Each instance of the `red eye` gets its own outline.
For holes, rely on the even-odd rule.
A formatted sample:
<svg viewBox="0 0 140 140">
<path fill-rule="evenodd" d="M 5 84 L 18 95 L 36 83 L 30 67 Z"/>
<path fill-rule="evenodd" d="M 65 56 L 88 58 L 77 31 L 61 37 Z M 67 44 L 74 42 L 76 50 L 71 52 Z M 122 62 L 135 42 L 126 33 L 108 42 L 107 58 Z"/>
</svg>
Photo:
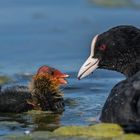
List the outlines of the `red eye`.
<svg viewBox="0 0 140 140">
<path fill-rule="evenodd" d="M 99 50 L 104 51 L 106 49 L 106 45 L 104 44 L 102 44 L 99 48 Z"/>
</svg>

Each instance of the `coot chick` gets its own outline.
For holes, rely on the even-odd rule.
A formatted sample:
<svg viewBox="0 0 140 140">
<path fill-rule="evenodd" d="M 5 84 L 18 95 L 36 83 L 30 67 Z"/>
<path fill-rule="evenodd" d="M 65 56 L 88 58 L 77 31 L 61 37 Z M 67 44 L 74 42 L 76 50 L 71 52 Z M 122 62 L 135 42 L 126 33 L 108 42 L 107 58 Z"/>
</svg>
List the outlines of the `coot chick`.
<svg viewBox="0 0 140 140">
<path fill-rule="evenodd" d="M 96 35 L 93 39 L 91 46 L 91 50 L 89 58 L 86 61 L 81 68 L 78 74 L 78 78 L 81 79 L 85 77 L 98 68 L 104 69 L 113 70 L 123 73 L 127 78 L 126 80 L 122 81 L 115 86 L 112 90 L 103 108 L 100 119 L 103 122 L 107 122 L 123 124 L 135 123 L 140 122 L 140 71 L 140 57 L 140 29 L 137 28 L 132 26 L 127 26 L 123 25 L 125 26 L 118 26 L 111 29 L 99 35 Z"/>
<path fill-rule="evenodd" d="M 33 76 L 32 80 L 29 84 L 29 87 L 19 86 L 10 87 L 3 90 L 1 90 L 0 97 L 0 112 L 13 113 L 18 113 L 23 112 L 34 109 L 35 110 L 51 111 L 56 112 L 60 112 L 64 111 L 64 104 L 63 95 L 61 91 L 60 90 L 60 86 L 67 83 L 68 82 L 64 79 L 68 77 L 68 75 L 66 74 L 64 74 L 58 70 L 50 67 L 48 66 L 44 66 L 40 67 L 36 74 Z"/>
</svg>

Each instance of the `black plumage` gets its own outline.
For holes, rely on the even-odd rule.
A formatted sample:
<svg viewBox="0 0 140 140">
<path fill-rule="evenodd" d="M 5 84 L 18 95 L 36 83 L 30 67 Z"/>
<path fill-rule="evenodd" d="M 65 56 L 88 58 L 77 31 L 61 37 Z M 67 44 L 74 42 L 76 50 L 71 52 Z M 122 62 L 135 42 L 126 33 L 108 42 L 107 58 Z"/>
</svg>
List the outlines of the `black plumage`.
<svg viewBox="0 0 140 140">
<path fill-rule="evenodd" d="M 122 81 L 115 86 L 112 90 L 107 99 L 102 111 L 101 115 L 100 120 L 104 122 L 110 122 L 123 124 L 127 124 L 140 122 L 140 71 L 140 31 L 138 28 L 131 26 L 120 26 L 113 28 L 104 33 L 99 36 L 99 43 L 105 43 L 108 47 L 103 56 L 99 64 L 99 68 L 103 68 L 113 70 L 115 70 L 124 74 L 127 78 L 126 80 Z"/>
<path fill-rule="evenodd" d="M 134 74 L 140 70 L 140 29 L 137 28 L 132 26 L 117 26 L 103 33 L 98 37 L 95 48 L 95 56 L 93 57 L 97 58 L 96 57 L 100 59 L 99 68 L 113 70 L 117 71 L 122 73 L 128 77 L 132 76 Z M 100 50 L 100 46 L 103 44 L 106 45 L 106 50 L 104 51 Z"/>
<path fill-rule="evenodd" d="M 27 103 L 27 99 L 31 99 L 31 95 L 30 92 L 29 92 L 27 87 L 21 86 L 13 86 L 15 87 L 10 87 L 3 90 L 3 92 L 1 89 L 0 96 L 0 112 L 9 112 L 16 113 L 23 112 L 33 109 L 33 106 Z"/>
<path fill-rule="evenodd" d="M 0 91 L 0 112 L 7 113 L 16 113 L 25 112 L 33 109 L 36 110 L 48 111 L 52 111 L 55 113 L 60 113 L 64 111 L 64 105 L 63 94 L 60 90 L 60 85 L 62 84 L 66 84 L 66 80 L 64 78 L 68 77 L 69 76 L 60 72 L 60 71 L 50 67 L 46 66 L 41 66 L 43 67 L 40 67 L 37 73 L 32 78 L 32 80 L 28 86 L 29 87 L 21 86 L 14 86 L 3 89 L 3 87 Z"/>
<path fill-rule="evenodd" d="M 104 106 L 102 110 L 102 114 L 101 115 L 100 120 L 104 122 L 111 122 L 115 123 L 124 124 L 136 123 L 140 122 L 140 72 L 138 72 L 138 73 L 131 77 L 118 83 L 112 90 L 108 97 Z"/>
<path fill-rule="evenodd" d="M 18 85 L 16 86 L 7 88 L 0 92 L 0 112 L 7 113 L 17 113 L 26 112 L 30 110 L 37 110 L 48 111 L 52 111 L 55 113 L 59 113 L 64 111 L 64 101 L 62 96 L 56 92 L 52 93 L 51 91 L 45 90 L 41 92 L 40 91 L 32 93 L 28 88 L 29 87 L 22 86 L 18 86 Z"/>
<path fill-rule="evenodd" d="M 126 80 L 122 81 L 115 86 L 110 93 L 102 110 L 100 120 L 103 122 L 107 122 L 123 124 L 130 124 L 139 123 L 140 121 L 140 29 L 137 28 L 133 26 L 121 25 L 123 26 L 119 26 L 112 28 L 105 32 L 94 37 L 91 47 L 91 53 L 89 57 L 85 63 L 83 65 L 80 70 L 78 74 L 78 78 L 81 79 L 85 77 L 91 73 L 93 71 L 98 68 L 103 69 L 114 70 L 119 72 L 125 75 L 127 78 Z"/>
</svg>

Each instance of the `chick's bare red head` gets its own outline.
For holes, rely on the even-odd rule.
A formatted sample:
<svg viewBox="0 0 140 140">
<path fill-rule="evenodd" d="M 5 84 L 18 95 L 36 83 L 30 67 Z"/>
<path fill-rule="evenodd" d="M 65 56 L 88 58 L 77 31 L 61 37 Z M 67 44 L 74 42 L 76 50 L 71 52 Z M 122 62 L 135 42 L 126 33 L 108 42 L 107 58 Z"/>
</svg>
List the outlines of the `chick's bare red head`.
<svg viewBox="0 0 140 140">
<path fill-rule="evenodd" d="M 64 79 L 70 76 L 66 74 L 65 74 L 60 71 L 56 69 L 45 65 L 45 66 L 40 67 L 37 72 L 37 76 L 38 75 L 44 74 L 45 76 L 45 74 L 50 76 L 52 80 L 56 81 L 57 82 L 59 83 L 57 84 L 67 84 L 67 81 Z"/>
</svg>

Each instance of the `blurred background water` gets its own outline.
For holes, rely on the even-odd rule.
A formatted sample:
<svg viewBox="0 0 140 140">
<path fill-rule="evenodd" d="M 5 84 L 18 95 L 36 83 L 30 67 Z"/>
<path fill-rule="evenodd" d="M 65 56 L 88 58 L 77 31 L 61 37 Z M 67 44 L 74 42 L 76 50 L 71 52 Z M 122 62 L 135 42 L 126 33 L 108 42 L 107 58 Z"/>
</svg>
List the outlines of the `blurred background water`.
<svg viewBox="0 0 140 140">
<path fill-rule="evenodd" d="M 30 79 L 30 75 L 34 74 L 39 67 L 46 64 L 61 70 L 66 73 L 70 74 L 69 83 L 63 90 L 65 95 L 64 97 L 67 102 L 64 113 L 60 115 L 43 113 L 19 114 L 0 114 L 0 135 L 6 135 L 10 133 L 24 132 L 26 130 L 51 130 L 62 125 L 88 125 L 96 122 L 90 121 L 90 118 L 99 116 L 102 107 L 112 87 L 118 82 L 124 79 L 123 75 L 115 72 L 103 70 L 98 70 L 92 75 L 82 81 L 78 81 L 76 77 L 80 67 L 87 57 L 89 53 L 91 40 L 95 35 L 103 32 L 112 27 L 125 24 L 140 27 L 140 4 L 139 0 L 65 0 L 0 0 L 0 57 L 0 71 L 1 75 L 7 75 L 13 78 L 14 83 L 27 85 Z"/>
</svg>

